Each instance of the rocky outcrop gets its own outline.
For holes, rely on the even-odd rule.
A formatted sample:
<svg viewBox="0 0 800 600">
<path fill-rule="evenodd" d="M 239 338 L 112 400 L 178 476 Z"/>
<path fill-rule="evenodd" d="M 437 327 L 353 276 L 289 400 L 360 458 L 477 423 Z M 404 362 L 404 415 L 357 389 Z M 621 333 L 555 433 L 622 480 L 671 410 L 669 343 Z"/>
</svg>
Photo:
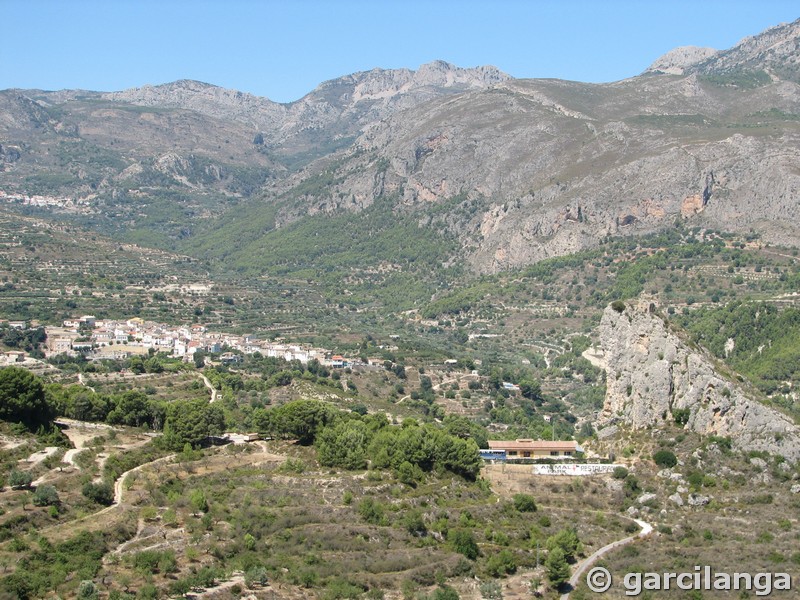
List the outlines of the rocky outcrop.
<svg viewBox="0 0 800 600">
<path fill-rule="evenodd" d="M 607 391 L 601 420 L 608 423 L 623 422 L 634 428 L 657 426 L 673 420 L 676 414 L 685 420 L 686 428 L 702 434 L 730 437 L 735 447 L 744 450 L 764 451 L 783 456 L 792 461 L 800 461 L 800 428 L 783 414 L 762 404 L 741 385 L 718 372 L 709 356 L 699 349 L 692 348 L 670 329 L 652 304 L 643 302 L 635 306 L 628 304 L 621 312 L 619 303 L 607 308 L 599 326 L 600 341 L 607 372 Z"/>
<path fill-rule="evenodd" d="M 682 75 L 688 67 L 708 59 L 717 53 L 716 49 L 692 46 L 685 46 L 674 49 L 663 55 L 653 62 L 644 74 L 659 74 Z"/>
<path fill-rule="evenodd" d="M 684 219 L 699 213 L 704 209 L 703 198 L 701 194 L 695 194 L 686 197 L 682 202 L 680 211 Z"/>
<path fill-rule="evenodd" d="M 20 159 L 21 155 L 20 151 L 17 147 L 11 146 L 4 146 L 0 143 L 0 162 L 13 163 Z"/>
</svg>

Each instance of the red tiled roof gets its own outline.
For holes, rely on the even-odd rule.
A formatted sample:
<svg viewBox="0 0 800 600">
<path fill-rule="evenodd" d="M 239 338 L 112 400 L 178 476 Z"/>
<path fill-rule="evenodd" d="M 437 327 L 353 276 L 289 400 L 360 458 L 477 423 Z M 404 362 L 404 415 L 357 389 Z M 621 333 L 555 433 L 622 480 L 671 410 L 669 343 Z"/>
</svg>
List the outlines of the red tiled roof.
<svg viewBox="0 0 800 600">
<path fill-rule="evenodd" d="M 508 441 L 488 440 L 489 449 L 506 450 L 566 450 L 575 451 L 578 442 L 572 441 L 555 441 L 533 440 L 522 440 Z"/>
</svg>

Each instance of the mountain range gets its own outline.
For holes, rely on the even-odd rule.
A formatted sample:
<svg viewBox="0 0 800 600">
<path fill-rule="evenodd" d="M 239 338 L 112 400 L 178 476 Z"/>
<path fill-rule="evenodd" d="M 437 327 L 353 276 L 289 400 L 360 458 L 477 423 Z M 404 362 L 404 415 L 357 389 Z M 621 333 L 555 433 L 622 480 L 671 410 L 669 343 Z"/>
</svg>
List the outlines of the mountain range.
<svg viewBox="0 0 800 600">
<path fill-rule="evenodd" d="M 74 220 L 124 239 L 240 264 L 267 247 L 284 245 L 328 216 L 345 223 L 354 243 L 393 232 L 391 222 L 371 231 L 365 224 L 378 211 L 447 242 L 446 256 L 436 258 L 443 265 L 459 264 L 474 272 L 497 272 L 591 247 L 607 236 L 639 235 L 673 227 L 676 220 L 693 226 L 758 235 L 767 242 L 795 246 L 800 238 L 797 197 L 800 179 L 800 20 L 772 28 L 723 51 L 700 48 L 673 49 L 639 76 L 607 84 L 515 79 L 494 67 L 462 68 L 438 61 L 413 70 L 370 70 L 326 82 L 296 102 L 281 104 L 256 96 L 189 80 L 116 92 L 0 90 L 0 189 L 14 209 Z M 375 262 L 392 262 L 392 248 Z M 31 201 L 36 194 L 50 200 Z"/>
</svg>

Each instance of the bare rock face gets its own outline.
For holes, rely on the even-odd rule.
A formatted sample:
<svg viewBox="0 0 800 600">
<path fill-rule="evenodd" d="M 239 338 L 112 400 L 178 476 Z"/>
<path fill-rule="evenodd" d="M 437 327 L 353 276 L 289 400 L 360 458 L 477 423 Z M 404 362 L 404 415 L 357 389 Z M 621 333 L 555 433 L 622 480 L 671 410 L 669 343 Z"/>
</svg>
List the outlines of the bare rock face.
<svg viewBox="0 0 800 600">
<path fill-rule="evenodd" d="M 686 197 L 682 202 L 680 211 L 682 216 L 685 218 L 695 215 L 702 211 L 704 207 L 701 195 L 695 194 Z"/>
<path fill-rule="evenodd" d="M 716 49 L 691 46 L 685 46 L 674 49 L 663 55 L 651 64 L 645 73 L 660 74 L 683 75 L 687 67 L 694 65 L 711 57 L 717 53 Z"/>
<path fill-rule="evenodd" d="M 651 304 L 643 303 L 638 306 L 627 305 L 622 312 L 607 307 L 599 327 L 601 346 L 607 366 L 607 390 L 602 420 L 606 422 L 622 421 L 635 428 L 657 426 L 673 419 L 673 410 L 688 409 L 689 413 L 685 427 L 701 434 L 730 437 L 735 447 L 744 450 L 764 451 L 783 456 L 792 461 L 800 461 L 800 428 L 783 414 L 765 406 L 751 396 L 741 385 L 722 376 L 715 368 L 711 358 L 699 350 L 692 349 L 670 329 Z"/>
<path fill-rule="evenodd" d="M 19 148 L 12 146 L 4 146 L 0 143 L 0 162 L 4 162 L 11 163 L 15 162 L 20 159 L 21 155 Z"/>
<path fill-rule="evenodd" d="M 797 41 L 800 36 L 800 19 L 790 23 L 785 23 L 770 28 L 757 35 L 746 37 L 730 49 L 713 54 L 708 59 L 689 66 L 687 72 L 709 73 L 713 74 L 752 70 L 766 70 L 772 79 L 777 78 L 798 82 L 800 78 L 797 68 L 800 63 Z"/>
</svg>

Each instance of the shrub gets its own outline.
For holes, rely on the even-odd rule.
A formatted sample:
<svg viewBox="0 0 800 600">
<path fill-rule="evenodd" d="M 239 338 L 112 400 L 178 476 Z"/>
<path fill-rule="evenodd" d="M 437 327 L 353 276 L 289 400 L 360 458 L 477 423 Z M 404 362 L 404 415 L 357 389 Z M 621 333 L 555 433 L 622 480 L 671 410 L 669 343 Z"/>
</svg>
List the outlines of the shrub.
<svg viewBox="0 0 800 600">
<path fill-rule="evenodd" d="M 671 468 L 677 465 L 678 461 L 676 455 L 672 451 L 666 450 L 659 450 L 653 455 L 653 459 L 656 464 L 657 465 L 663 468 Z"/>
<path fill-rule="evenodd" d="M 509 550 L 505 549 L 500 552 L 491 556 L 487 562 L 486 567 L 488 573 L 493 577 L 497 577 L 516 572 L 517 564 L 514 556 Z"/>
<path fill-rule="evenodd" d="M 629 472 L 627 468 L 620 466 L 615 467 L 612 473 L 612 477 L 615 479 L 624 480 L 627 476 Z"/>
<path fill-rule="evenodd" d="M 301 474 L 305 472 L 306 468 L 305 462 L 301 459 L 297 459 L 289 457 L 278 467 L 278 472 L 283 473 Z"/>
<path fill-rule="evenodd" d="M 317 584 L 319 577 L 316 571 L 308 569 L 300 573 L 298 581 L 305 588 L 312 588 Z"/>
<path fill-rule="evenodd" d="M 538 522 L 539 526 L 546 528 L 549 528 L 552 524 L 551 518 L 547 515 L 543 515 L 539 518 Z"/>
<path fill-rule="evenodd" d="M 110 485 L 104 482 L 97 484 L 88 481 L 82 488 L 82 494 L 91 501 L 96 503 L 108 506 L 114 503 L 114 494 Z"/>
<path fill-rule="evenodd" d="M 452 545 L 454 550 L 471 560 L 475 560 L 479 554 L 479 549 L 472 534 L 469 530 L 461 529 L 449 530 L 448 538 Z"/>
<path fill-rule="evenodd" d="M 365 591 L 365 589 L 342 578 L 337 577 L 329 581 L 326 589 L 322 596 L 323 600 L 334 600 L 353 599 L 360 598 Z"/>
<path fill-rule="evenodd" d="M 456 590 L 449 585 L 443 584 L 436 589 L 431 596 L 431 600 L 459 600 L 460 597 Z"/>
<path fill-rule="evenodd" d="M 375 525 L 382 525 L 386 523 L 386 518 L 384 514 L 384 509 L 382 505 L 371 498 L 364 498 L 359 504 L 358 510 L 362 518 L 368 523 Z"/>
<path fill-rule="evenodd" d="M 256 543 L 256 539 L 251 533 L 246 533 L 243 539 L 246 550 L 252 551 L 255 549 Z"/>
<path fill-rule="evenodd" d="M 8 480 L 8 485 L 13 489 L 20 489 L 29 487 L 32 481 L 32 475 L 26 471 L 21 471 L 17 469 L 13 469 L 10 474 Z"/>
<path fill-rule="evenodd" d="M 538 509 L 534 499 L 530 494 L 518 493 L 513 496 L 513 502 L 515 509 L 521 512 L 534 512 Z"/>
<path fill-rule="evenodd" d="M 245 572 L 245 583 L 249 589 L 256 585 L 266 585 L 268 582 L 268 577 L 266 569 L 262 566 L 252 567 Z"/>
<path fill-rule="evenodd" d="M 411 510 L 403 519 L 403 525 L 408 532 L 412 535 L 421 537 L 427 535 L 427 528 L 420 510 Z"/>
<path fill-rule="evenodd" d="M 616 300 L 611 303 L 611 308 L 615 311 L 619 313 L 623 313 L 626 307 L 624 301 L 620 300 Z"/>
<path fill-rule="evenodd" d="M 84 580 L 80 582 L 77 592 L 77 598 L 80 600 L 96 600 L 98 596 L 95 584 L 90 580 Z"/>
<path fill-rule="evenodd" d="M 195 513 L 205 513 L 209 511 L 209 505 L 206 496 L 202 490 L 193 490 L 190 495 L 190 504 L 192 508 Z"/>
<path fill-rule="evenodd" d="M 568 560 L 574 559 L 577 554 L 582 551 L 582 545 L 574 528 L 564 528 L 554 535 L 549 537 L 547 541 L 547 545 L 548 551 L 552 552 L 556 547 L 563 551 L 564 557 Z"/>
<path fill-rule="evenodd" d="M 402 483 L 416 488 L 417 483 L 424 478 L 424 473 L 418 466 L 414 465 L 407 461 L 403 461 L 397 469 L 397 478 Z"/>
<path fill-rule="evenodd" d="M 36 506 L 54 506 L 59 504 L 60 500 L 56 489 L 51 485 L 39 485 L 33 495 L 33 504 Z"/>
<path fill-rule="evenodd" d="M 132 564 L 135 570 L 143 574 L 151 574 L 159 572 L 159 563 L 161 559 L 161 553 L 153 550 L 145 550 L 135 554 L 131 559 Z"/>
<path fill-rule="evenodd" d="M 626 496 L 631 496 L 639 492 L 641 488 L 640 488 L 638 480 L 633 474 L 629 474 L 624 481 L 624 489 Z"/>
<path fill-rule="evenodd" d="M 138 599 L 147 600 L 155 599 L 159 598 L 159 592 L 155 585 L 150 583 L 146 583 L 139 588 L 136 598 Z"/>
<path fill-rule="evenodd" d="M 700 472 L 695 470 L 688 473 L 687 476 L 687 480 L 692 488 L 699 489 L 703 485 L 704 475 Z"/>
<path fill-rule="evenodd" d="M 681 409 L 673 409 L 672 414 L 675 424 L 682 426 L 687 424 L 691 414 L 691 410 L 688 408 Z"/>
<path fill-rule="evenodd" d="M 481 596 L 484 600 L 502 600 L 502 590 L 499 584 L 495 581 L 488 581 L 481 584 L 479 588 Z"/>
</svg>

